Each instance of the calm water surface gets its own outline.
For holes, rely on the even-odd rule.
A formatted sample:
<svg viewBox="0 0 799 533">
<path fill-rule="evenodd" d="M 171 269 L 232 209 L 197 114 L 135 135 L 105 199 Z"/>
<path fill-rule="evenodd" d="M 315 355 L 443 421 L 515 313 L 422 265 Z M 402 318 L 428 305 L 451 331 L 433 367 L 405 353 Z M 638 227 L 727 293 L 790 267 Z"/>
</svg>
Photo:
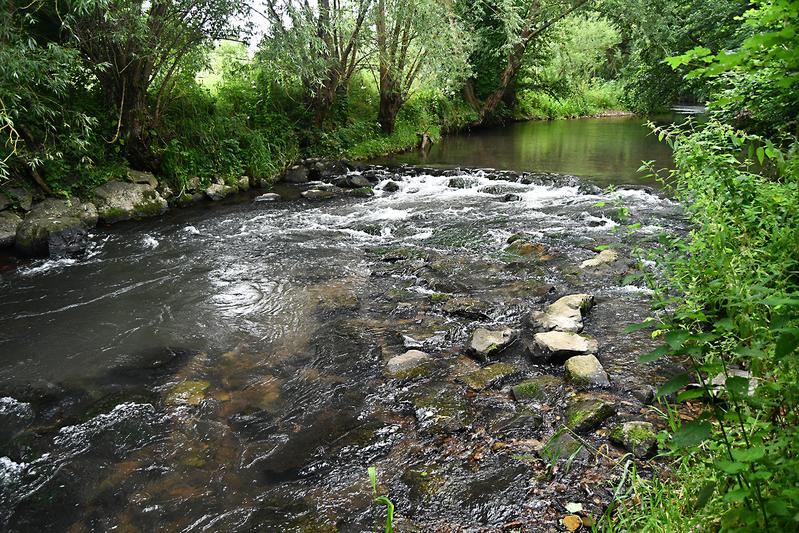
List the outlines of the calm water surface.
<svg viewBox="0 0 799 533">
<path fill-rule="evenodd" d="M 655 160 L 659 168 L 671 166 L 671 152 L 667 145 L 658 141 L 646 125 L 648 119 L 633 117 L 609 117 L 571 120 L 521 122 L 504 127 L 480 129 L 469 133 L 447 135 L 425 155 L 415 151 L 382 159 L 378 162 L 398 164 L 402 163 L 449 167 L 483 167 L 514 170 L 559 172 L 587 178 L 600 185 L 639 184 L 654 185 L 654 181 L 637 171 L 643 161 Z M 657 123 L 670 123 L 676 116 L 656 118 Z"/>
</svg>

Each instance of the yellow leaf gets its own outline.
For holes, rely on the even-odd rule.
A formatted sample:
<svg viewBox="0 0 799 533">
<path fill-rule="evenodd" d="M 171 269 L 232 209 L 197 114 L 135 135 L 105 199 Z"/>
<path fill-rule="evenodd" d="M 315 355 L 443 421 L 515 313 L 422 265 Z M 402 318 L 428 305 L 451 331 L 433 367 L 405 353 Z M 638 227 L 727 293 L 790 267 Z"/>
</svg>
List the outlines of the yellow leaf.
<svg viewBox="0 0 799 533">
<path fill-rule="evenodd" d="M 582 522 L 581 518 L 577 515 L 566 515 L 562 520 L 563 524 L 568 531 L 576 531 L 582 526 Z"/>
</svg>

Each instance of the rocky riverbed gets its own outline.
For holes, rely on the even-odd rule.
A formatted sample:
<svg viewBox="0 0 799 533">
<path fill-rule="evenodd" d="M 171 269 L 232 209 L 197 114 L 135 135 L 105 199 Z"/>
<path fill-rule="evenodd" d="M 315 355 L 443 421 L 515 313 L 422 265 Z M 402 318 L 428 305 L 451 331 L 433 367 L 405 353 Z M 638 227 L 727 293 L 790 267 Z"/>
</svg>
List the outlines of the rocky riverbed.
<svg viewBox="0 0 799 533">
<path fill-rule="evenodd" d="M 655 346 L 645 331 L 625 335 L 624 328 L 649 316 L 649 293 L 637 275 L 656 266 L 637 259 L 636 250 L 657 247 L 659 234 L 684 231 L 679 206 L 647 189 L 620 189 L 609 194 L 573 176 L 486 170 L 364 167 L 309 161 L 288 171 L 283 183 L 268 192 L 202 191 L 207 198 L 229 193 L 213 210 L 202 204 L 135 224 L 92 228 L 93 217 L 111 221 L 106 203 L 72 204 L 69 213 L 81 223 L 82 243 L 67 255 L 33 261 L 7 259 L 1 283 L 0 346 L 10 357 L 0 373 L 0 518 L 6 530 L 326 531 L 359 532 L 378 528 L 382 510 L 373 504 L 366 467 L 377 466 L 380 493 L 388 495 L 397 507 L 397 531 L 560 531 L 590 526 L 603 516 L 629 460 L 646 476 L 653 464 L 659 420 L 651 407 L 655 387 L 673 372 L 666 366 L 637 364 L 637 356 Z M 50 254 L 58 239 L 71 243 L 58 229 L 47 238 Z M 147 215 L 166 208 L 151 195 Z"/>
</svg>

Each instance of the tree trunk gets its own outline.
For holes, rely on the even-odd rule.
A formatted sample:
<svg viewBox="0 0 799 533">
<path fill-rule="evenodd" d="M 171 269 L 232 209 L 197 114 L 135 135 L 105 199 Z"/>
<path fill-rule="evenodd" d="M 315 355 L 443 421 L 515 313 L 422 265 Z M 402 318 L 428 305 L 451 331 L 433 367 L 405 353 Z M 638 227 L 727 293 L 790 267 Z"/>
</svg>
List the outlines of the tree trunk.
<svg viewBox="0 0 799 533">
<path fill-rule="evenodd" d="M 402 95 L 388 87 L 384 89 L 381 85 L 378 119 L 382 129 L 385 134 L 390 134 L 394 132 L 396 123 L 396 117 L 404 102 Z"/>
</svg>

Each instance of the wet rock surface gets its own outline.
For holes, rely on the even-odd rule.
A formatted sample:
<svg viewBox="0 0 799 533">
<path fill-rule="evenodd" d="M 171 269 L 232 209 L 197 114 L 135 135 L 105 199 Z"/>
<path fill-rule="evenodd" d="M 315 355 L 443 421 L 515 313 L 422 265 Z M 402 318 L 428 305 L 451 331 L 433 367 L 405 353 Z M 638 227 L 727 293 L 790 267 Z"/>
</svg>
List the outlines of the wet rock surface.
<svg viewBox="0 0 799 533">
<path fill-rule="evenodd" d="M 94 202 L 97 207 L 97 213 L 101 222 L 110 223 L 133 219 L 138 219 L 160 215 L 167 211 L 168 205 L 165 199 L 160 196 L 151 183 L 129 183 L 118 181 L 109 181 L 94 190 Z"/>
<path fill-rule="evenodd" d="M 656 231 L 680 231 L 681 217 L 671 202 L 637 191 L 624 192 L 632 218 L 649 228 L 639 236 L 623 233 L 597 204 L 607 198 L 572 176 L 501 171 L 372 167 L 305 161 L 296 184 L 274 187 L 284 201 L 256 202 L 255 190 L 213 205 L 208 202 L 133 225 L 99 228 L 87 234 L 88 252 L 78 258 L 14 263 L 0 278 L 0 297 L 13 312 L 0 317 L 0 330 L 8 360 L 0 373 L 0 440 L 0 524 L 7 531 L 82 530 L 367 531 L 378 529 L 366 467 L 377 467 L 379 488 L 396 504 L 397 531 L 561 531 L 565 502 L 581 502 L 580 521 L 601 518 L 623 473 L 619 465 L 626 448 L 608 445 L 614 425 L 653 417 L 635 390 L 664 381 L 672 369 L 633 363 L 655 343 L 645 332 L 624 335 L 623 328 L 648 316 L 648 295 L 641 287 L 621 286 L 615 270 L 577 268 L 591 250 L 610 243 L 624 255 L 635 246 L 648 246 Z M 589 391 L 570 380 L 561 357 L 530 357 L 535 334 L 576 334 L 581 322 L 583 343 L 601 359 L 611 385 Z M 375 197 L 357 198 L 332 183 L 344 175 L 360 175 L 370 183 Z M 489 362 L 477 361 L 470 349 L 477 330 L 489 355 Z M 507 252 L 508 239 L 515 235 L 535 247 L 525 254 Z M 296 201 L 312 190 L 324 192 L 327 202 Z M 532 322 L 532 315 L 564 318 L 552 327 Z M 517 194 L 519 201 L 501 203 L 502 194 Z M 448 186 L 452 178 L 463 178 L 463 189 Z M 506 344 L 501 351 L 488 350 L 497 339 Z M 585 306 L 579 295 L 592 295 L 593 307 Z"/>
<path fill-rule="evenodd" d="M 51 236 L 58 242 L 58 235 L 64 232 L 68 234 L 79 234 L 95 226 L 98 220 L 98 213 L 94 205 L 90 203 L 81 203 L 78 199 L 68 200 L 48 199 L 34 206 L 17 227 L 15 242 L 16 249 L 27 255 L 50 255 L 49 245 Z M 68 236 L 60 240 L 69 240 Z"/>
<path fill-rule="evenodd" d="M 589 354 L 590 355 L 575 356 L 568 359 L 565 364 L 565 369 L 567 377 L 574 385 L 587 386 L 605 387 L 610 385 L 609 378 L 603 367 L 595 355 Z"/>
</svg>

